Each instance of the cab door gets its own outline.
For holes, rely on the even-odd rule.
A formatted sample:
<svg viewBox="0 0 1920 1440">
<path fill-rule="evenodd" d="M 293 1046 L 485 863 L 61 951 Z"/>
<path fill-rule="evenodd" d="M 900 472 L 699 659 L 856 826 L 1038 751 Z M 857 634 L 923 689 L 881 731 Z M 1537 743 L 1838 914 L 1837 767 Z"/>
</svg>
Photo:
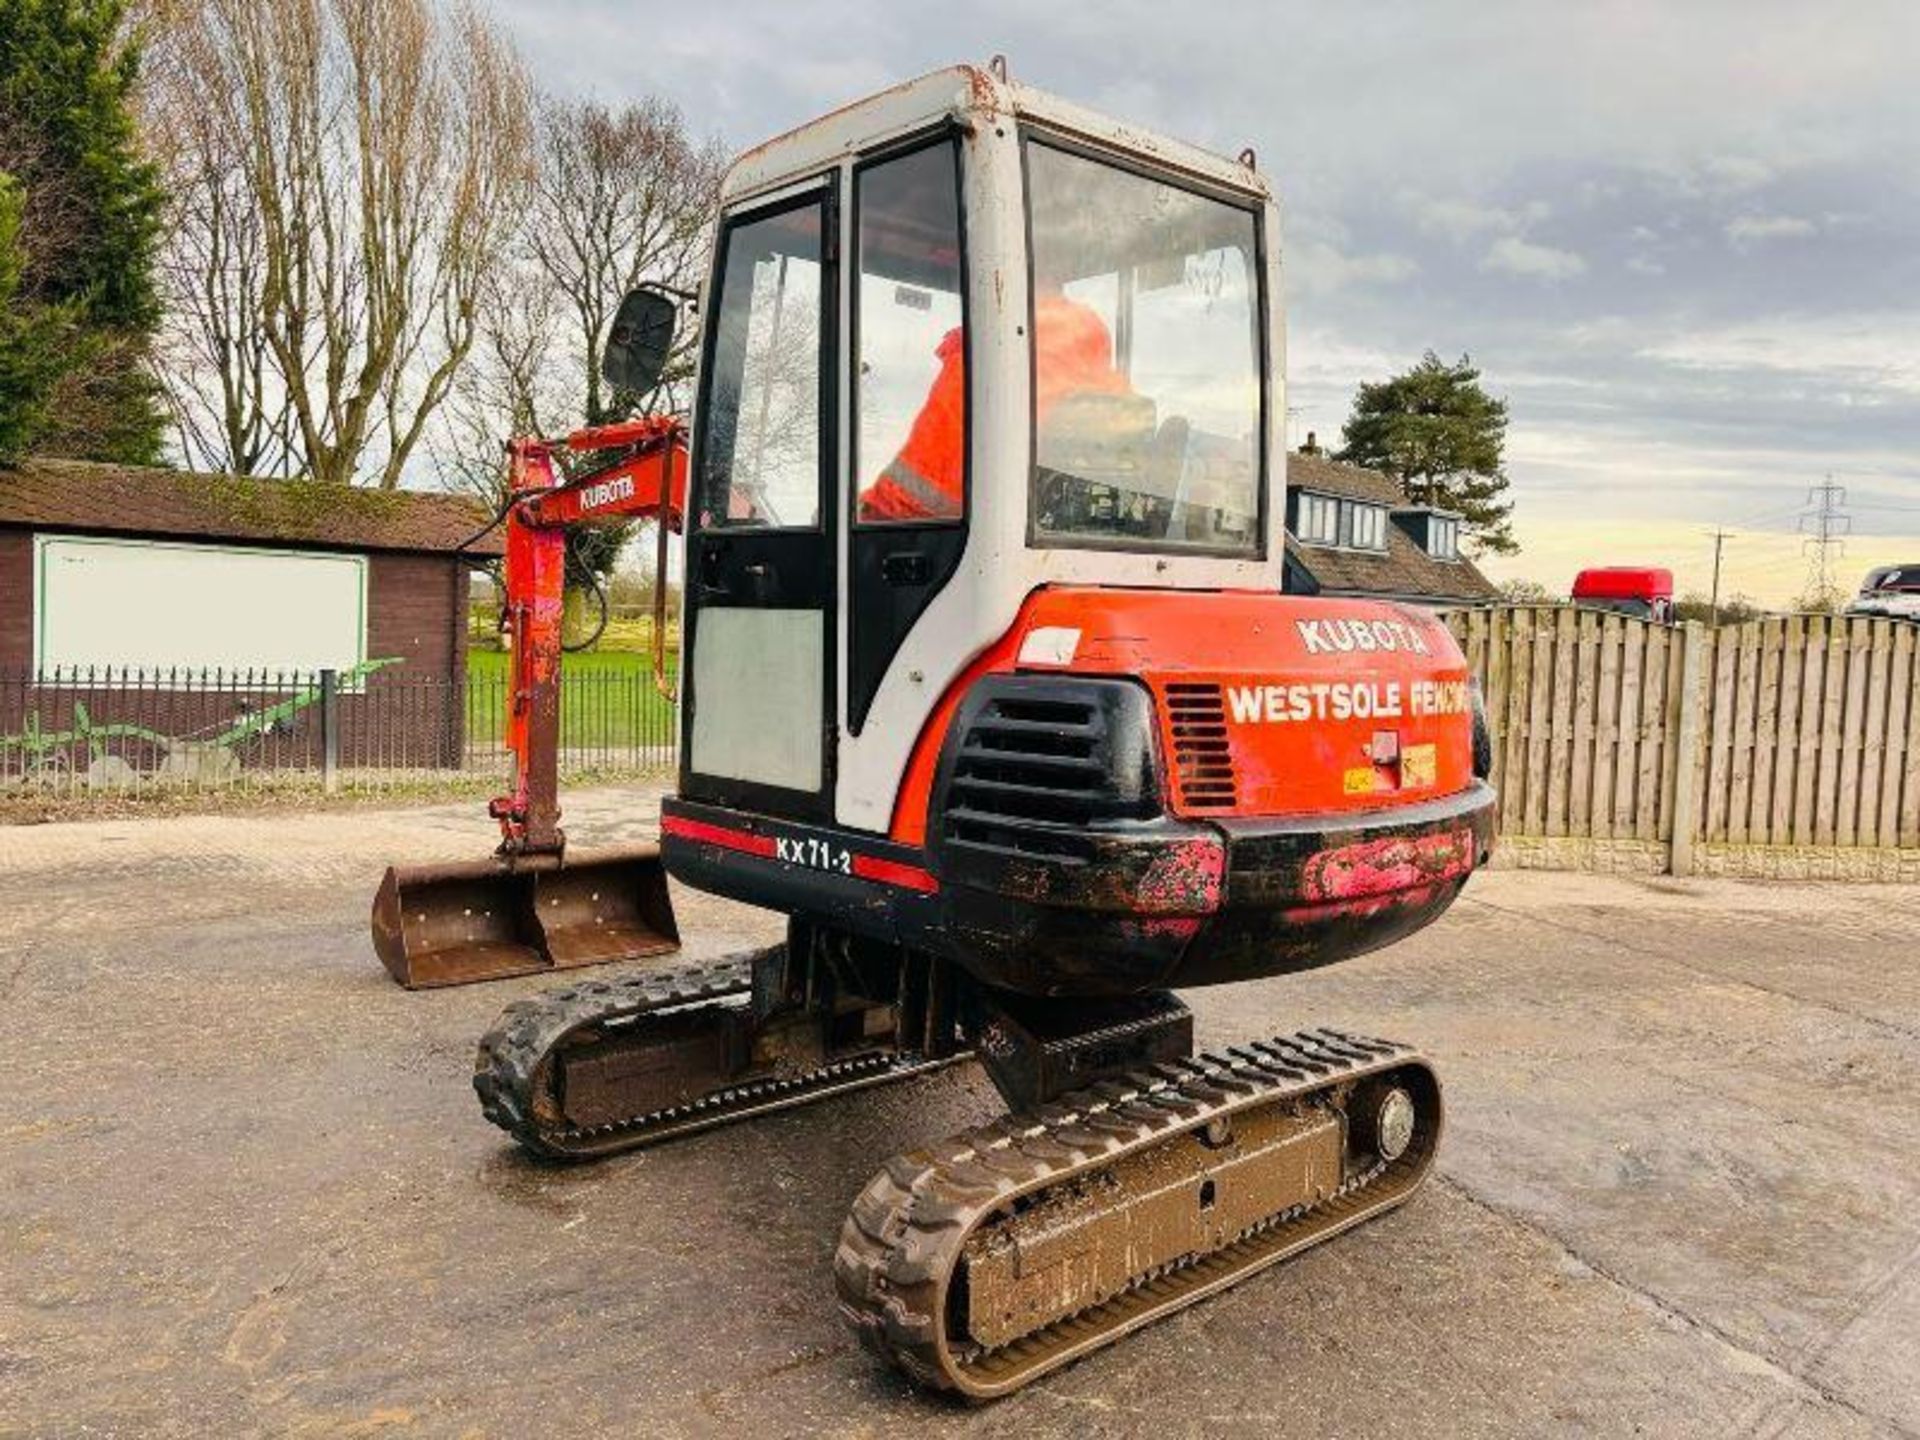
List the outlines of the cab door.
<svg viewBox="0 0 1920 1440">
<path fill-rule="evenodd" d="M 681 791 L 692 799 L 800 819 L 830 819 L 834 757 L 836 509 L 831 500 L 834 465 L 835 187 L 831 177 L 725 220 L 719 236 L 701 376 L 685 585 Z"/>
</svg>

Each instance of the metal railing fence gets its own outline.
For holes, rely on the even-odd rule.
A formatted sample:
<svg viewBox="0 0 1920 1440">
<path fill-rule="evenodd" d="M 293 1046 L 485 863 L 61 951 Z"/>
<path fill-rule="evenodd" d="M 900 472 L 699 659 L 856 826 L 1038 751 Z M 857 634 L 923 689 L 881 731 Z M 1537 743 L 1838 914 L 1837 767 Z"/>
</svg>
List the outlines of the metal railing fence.
<svg viewBox="0 0 1920 1440">
<path fill-rule="evenodd" d="M 393 662 L 373 661 L 342 671 L 68 669 L 44 672 L 0 671 L 0 792 L 73 794 L 157 789 L 393 788 L 509 778 L 510 761 L 503 739 L 511 686 L 503 668 L 486 664 L 459 678 L 411 675 Z M 649 774 L 672 768 L 677 716 L 645 664 L 614 664 L 562 676 L 560 764 L 563 778 Z"/>
</svg>

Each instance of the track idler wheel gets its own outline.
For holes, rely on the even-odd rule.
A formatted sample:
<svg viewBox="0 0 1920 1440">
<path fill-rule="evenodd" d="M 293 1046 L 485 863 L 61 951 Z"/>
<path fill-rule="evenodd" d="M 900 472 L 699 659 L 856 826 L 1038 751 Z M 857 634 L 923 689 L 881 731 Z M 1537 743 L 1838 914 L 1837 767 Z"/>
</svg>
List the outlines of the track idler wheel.
<svg viewBox="0 0 1920 1440">
<path fill-rule="evenodd" d="M 1383 1162 L 1398 1161 L 1414 1141 L 1418 1122 L 1416 1102 L 1404 1086 L 1387 1081 L 1373 1080 L 1356 1087 L 1348 1106 L 1348 1117 L 1354 1146 L 1362 1152 L 1375 1154 Z"/>
</svg>

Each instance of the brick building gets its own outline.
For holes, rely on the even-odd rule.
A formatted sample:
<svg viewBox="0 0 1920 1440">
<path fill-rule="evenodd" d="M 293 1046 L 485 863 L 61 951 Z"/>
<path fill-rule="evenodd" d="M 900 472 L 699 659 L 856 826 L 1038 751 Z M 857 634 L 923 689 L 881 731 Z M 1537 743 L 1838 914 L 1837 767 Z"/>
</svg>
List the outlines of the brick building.
<svg viewBox="0 0 1920 1440">
<path fill-rule="evenodd" d="M 26 678 L 116 673 L 163 692 L 176 676 L 343 673 L 383 661 L 374 677 L 384 686 L 436 687 L 448 702 L 405 723 L 432 731 L 429 763 L 457 763 L 470 568 L 501 553 L 498 532 L 460 549 L 488 517 L 476 502 L 452 495 L 358 490 L 317 484 L 44 459 L 0 471 L 0 676 Z M 40 724 L 67 723 L 49 710 L 44 694 L 34 696 Z M 0 733 L 10 732 L 23 717 L 0 715 Z"/>
</svg>

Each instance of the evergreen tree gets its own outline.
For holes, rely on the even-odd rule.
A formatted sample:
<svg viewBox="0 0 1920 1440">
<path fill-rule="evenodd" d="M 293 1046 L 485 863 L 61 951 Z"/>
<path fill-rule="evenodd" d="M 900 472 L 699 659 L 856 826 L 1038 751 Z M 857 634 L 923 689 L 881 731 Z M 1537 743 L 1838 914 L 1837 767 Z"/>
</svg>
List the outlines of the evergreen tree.
<svg viewBox="0 0 1920 1440">
<path fill-rule="evenodd" d="M 1362 384 L 1343 432 L 1345 447 L 1335 458 L 1384 472 L 1403 484 L 1413 501 L 1460 513 L 1467 537 L 1478 551 L 1506 555 L 1520 550 L 1511 530 L 1511 502 L 1505 498 L 1509 483 L 1502 467 L 1508 407 L 1487 393 L 1467 356 L 1450 365 L 1429 350 L 1415 367 L 1384 382 Z"/>
<path fill-rule="evenodd" d="M 160 313 L 153 271 L 164 199 L 155 167 L 141 155 L 131 103 L 138 74 L 138 50 L 126 26 L 125 0 L 0 0 L 0 169 L 10 173 L 0 265 L 9 272 L 0 305 L 0 444 L 15 453 L 30 450 L 86 458 L 148 464 L 159 459 L 164 420 L 145 360 Z"/>
<path fill-rule="evenodd" d="M 85 348 L 72 304 L 26 307 L 17 303 L 26 262 L 18 237 L 25 211 L 24 197 L 16 180 L 0 171 L 0 465 L 16 459 L 41 429 L 55 383 L 82 360 Z"/>
</svg>

